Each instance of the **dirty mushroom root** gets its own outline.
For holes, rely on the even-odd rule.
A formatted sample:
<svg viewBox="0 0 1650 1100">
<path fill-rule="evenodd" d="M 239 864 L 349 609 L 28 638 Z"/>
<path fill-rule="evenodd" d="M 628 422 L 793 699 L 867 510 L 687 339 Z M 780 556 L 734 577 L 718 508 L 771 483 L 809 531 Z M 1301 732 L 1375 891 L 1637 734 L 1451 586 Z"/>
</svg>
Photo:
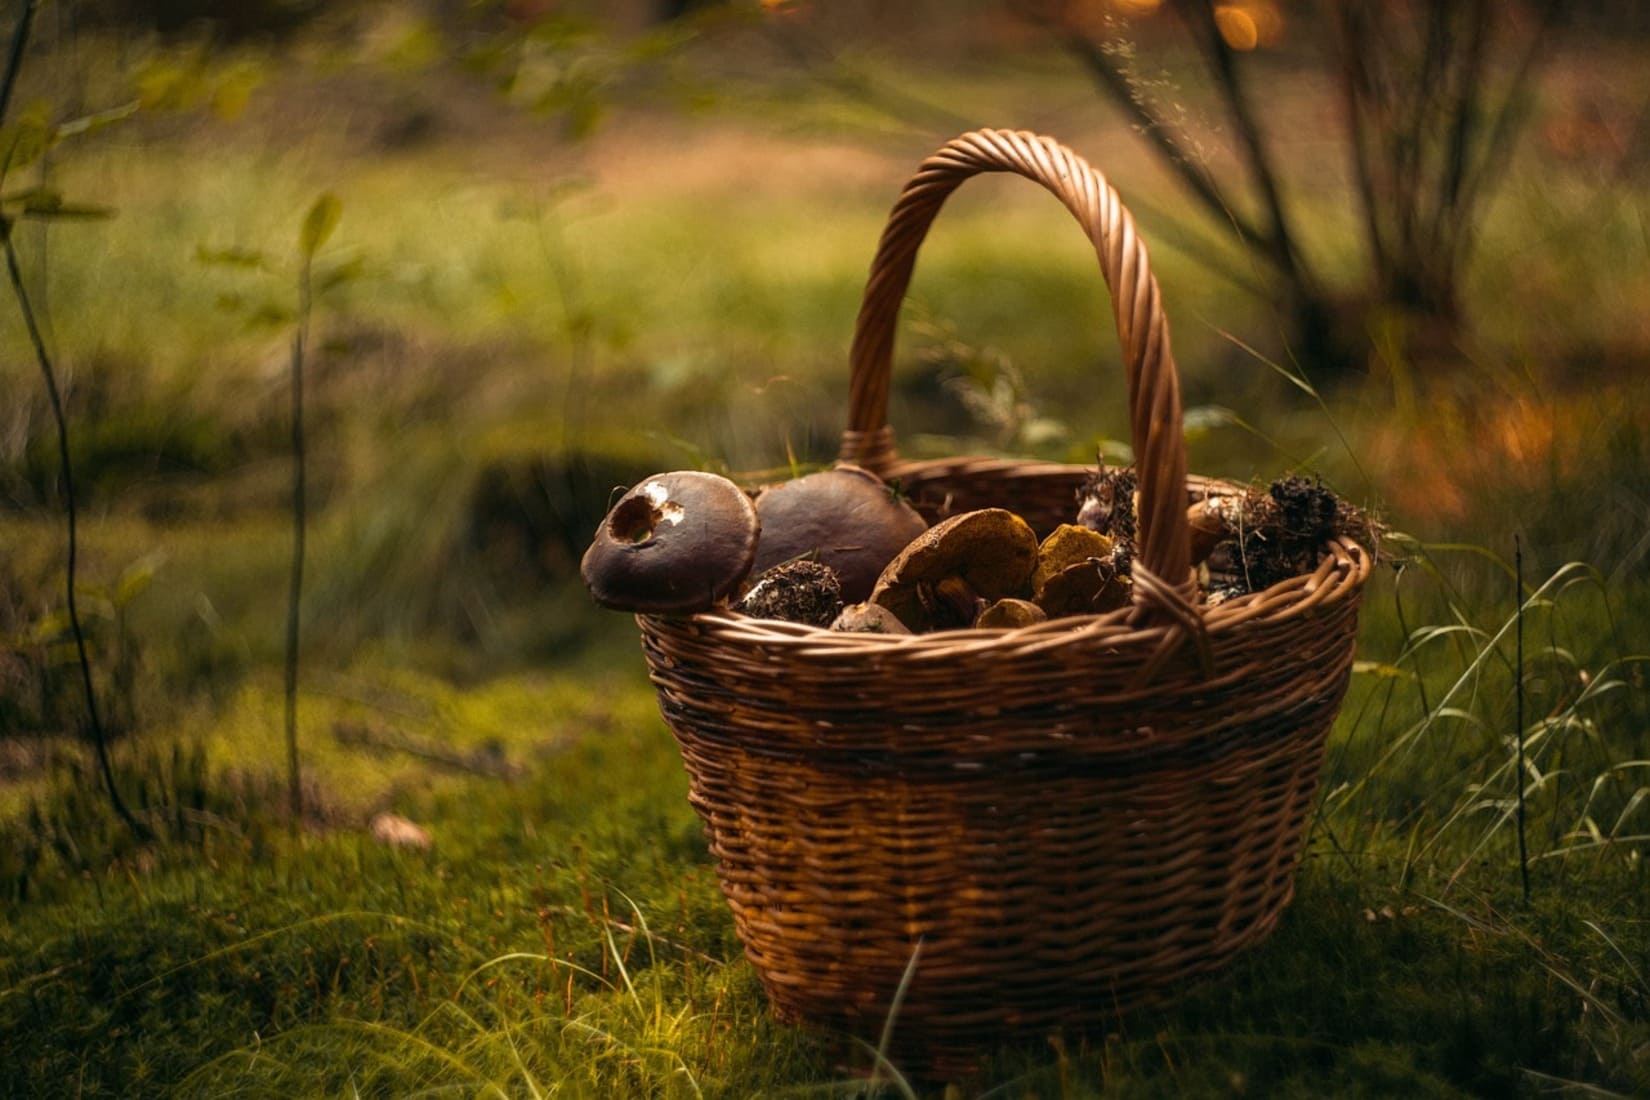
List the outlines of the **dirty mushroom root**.
<svg viewBox="0 0 1650 1100">
<path fill-rule="evenodd" d="M 810 560 L 798 560 L 781 564 L 763 572 L 734 606 L 735 611 L 758 618 L 773 619 L 822 627 L 830 625 L 843 609 L 840 584 L 835 573 L 829 566 Z"/>
<path fill-rule="evenodd" d="M 1211 604 L 1252 592 L 1261 591 L 1289 578 L 1313 572 L 1332 538 L 1346 536 L 1366 545 L 1373 540 L 1368 519 L 1317 481 L 1295 476 L 1274 481 L 1264 493 L 1254 489 L 1241 494 L 1213 495 L 1192 505 L 1188 512 L 1194 564 L 1200 564 Z"/>
<path fill-rule="evenodd" d="M 1113 555 L 1118 571 L 1126 575 L 1131 567 L 1136 542 L 1138 477 L 1134 468 L 1106 468 L 1102 462 L 1097 471 L 1086 479 L 1077 491 L 1078 507 L 1075 524 L 1108 536 L 1113 541 Z"/>
<path fill-rule="evenodd" d="M 695 470 L 652 475 L 623 496 L 602 521 L 581 563 L 582 576 L 596 602 L 608 608 L 641 613 L 685 614 L 708 610 L 733 593 L 750 572 L 757 549 L 759 527 L 755 507 L 743 491 L 730 480 Z"/>
</svg>

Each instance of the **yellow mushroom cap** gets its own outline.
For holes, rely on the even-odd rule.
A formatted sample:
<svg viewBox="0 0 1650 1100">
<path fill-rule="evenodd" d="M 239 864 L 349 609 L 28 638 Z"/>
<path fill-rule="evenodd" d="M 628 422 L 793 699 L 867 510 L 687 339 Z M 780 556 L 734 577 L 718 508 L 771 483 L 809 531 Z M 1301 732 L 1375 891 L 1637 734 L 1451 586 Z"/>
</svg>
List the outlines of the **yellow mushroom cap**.
<svg viewBox="0 0 1650 1100">
<path fill-rule="evenodd" d="M 890 609 L 909 629 L 918 632 L 935 627 L 929 606 L 940 583 L 953 578 L 960 579 L 976 597 L 989 601 L 1028 593 L 1037 552 L 1037 537 L 1025 520 L 1006 509 L 995 508 L 964 513 L 938 523 L 918 536 L 884 569 L 871 594 L 870 601 Z"/>
<path fill-rule="evenodd" d="M 1113 550 L 1113 540 L 1105 535 L 1085 527 L 1063 523 L 1053 531 L 1038 548 L 1037 561 L 1032 580 L 1033 592 L 1040 596 L 1049 579 L 1074 565 L 1093 559 L 1107 559 Z"/>
</svg>

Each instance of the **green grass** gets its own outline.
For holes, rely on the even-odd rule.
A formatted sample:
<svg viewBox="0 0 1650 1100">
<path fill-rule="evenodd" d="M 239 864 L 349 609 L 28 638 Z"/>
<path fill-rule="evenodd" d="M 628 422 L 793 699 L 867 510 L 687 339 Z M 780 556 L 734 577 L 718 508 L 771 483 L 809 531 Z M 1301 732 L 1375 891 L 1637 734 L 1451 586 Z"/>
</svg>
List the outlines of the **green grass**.
<svg viewBox="0 0 1650 1100">
<path fill-rule="evenodd" d="M 144 116 L 65 152 L 58 180 L 69 195 L 119 206 L 119 218 L 20 238 L 26 259 L 48 246 L 47 297 L 88 501 L 83 578 L 110 593 L 139 561 L 153 582 L 118 605 L 88 599 L 99 682 L 135 728 L 115 749 L 119 780 L 162 839 L 137 846 L 108 811 L 82 747 L 52 733 L 73 722 L 48 621 L 59 601 L 60 503 L 37 378 L 21 355 L 0 360 L 0 386 L 21 397 L 0 435 L 0 635 L 0 690 L 59 685 L 28 732 L 0 742 L 0 1095 L 844 1095 L 863 1088 L 866 1052 L 773 1022 L 737 940 L 627 620 L 591 609 L 572 565 L 611 488 L 655 468 L 776 469 L 831 457 L 844 408 L 846 349 L 870 251 L 899 183 L 942 136 L 884 127 L 865 107 L 777 95 L 696 121 L 636 111 L 576 148 L 531 119 L 500 115 L 486 142 L 454 137 L 394 152 L 373 146 L 310 71 L 276 80 L 238 124 Z M 1415 538 L 1368 589 L 1359 670 L 1333 738 L 1297 897 L 1275 938 L 1164 1008 L 1131 1016 L 1105 1034 L 982 1054 L 961 1096 L 1639 1095 L 1650 1091 L 1650 765 L 1650 588 L 1643 579 L 1650 515 L 1641 322 L 1644 188 L 1528 156 L 1493 211 L 1469 295 L 1479 334 L 1455 359 L 1374 358 L 1374 374 L 1313 402 L 1220 330 L 1290 368 L 1270 305 L 1231 288 L 1173 244 L 1191 222 L 1139 149 L 1044 59 L 1020 57 L 968 73 L 870 54 L 855 61 L 897 86 L 1007 125 L 1029 117 L 1066 137 L 1154 210 L 1142 219 L 1169 308 L 1188 402 L 1208 425 L 1190 440 L 1194 470 L 1244 479 L 1311 468 Z M 923 250 L 891 413 L 910 449 L 949 453 L 1003 443 L 998 426 L 973 422 L 948 384 L 1002 355 L 1023 375 L 1032 414 L 1059 422 L 1038 453 L 1082 460 L 1127 431 L 1108 313 L 1092 258 L 1065 212 L 1035 189 L 993 179 L 960 192 Z M 322 266 L 358 265 L 317 303 L 311 466 L 315 499 L 300 729 L 311 813 L 296 838 L 283 815 L 278 664 L 286 550 L 283 372 L 299 218 L 322 189 L 342 197 L 344 218 Z M 1331 188 L 1305 198 L 1326 259 L 1349 264 L 1345 202 Z M 1522 689 L 1531 902 L 1521 899 L 1513 751 Z M 433 831 L 431 852 L 390 850 L 365 832 L 379 811 L 402 813 Z M 1512 537 L 1526 553 L 1526 662 L 1513 661 Z M 260 252 L 264 268 L 201 263 L 199 249 Z M 15 311 L 4 310 L 0 346 L 21 347 Z M 1308 92 L 1287 82 L 1282 109 L 1304 110 Z"/>
<path fill-rule="evenodd" d="M 512 782 L 439 771 L 306 740 L 310 763 L 351 799 L 329 805 L 326 828 L 293 842 L 273 819 L 280 787 L 184 821 L 168 844 L 142 851 L 46 853 L 32 876 L 32 896 L 0 920 L 0 1015 L 13 1091 L 289 1095 L 405 1093 L 428 1087 L 522 1095 L 556 1087 L 575 1096 L 817 1094 L 843 1076 L 836 1043 L 772 1024 L 716 889 L 677 757 L 634 667 L 616 676 L 576 675 L 455 690 L 391 669 L 357 669 L 349 697 L 320 676 L 304 703 L 311 725 L 367 705 L 378 722 L 494 740 L 524 769 Z M 1650 1039 L 1646 875 L 1632 839 L 1597 846 L 1569 823 L 1580 791 L 1531 790 L 1533 904 L 1521 903 L 1511 830 L 1480 804 L 1498 792 L 1496 759 L 1439 722 L 1396 759 L 1364 709 L 1396 681 L 1362 675 L 1330 754 L 1324 818 L 1315 824 L 1296 899 L 1277 937 L 1167 1008 L 1126 1018 L 1112 1034 L 998 1057 L 964 1088 L 1060 1096 L 1226 1094 L 1533 1094 L 1555 1079 L 1633 1094 L 1650 1084 L 1641 1046 Z M 277 697 L 252 690 L 211 726 L 211 756 L 253 766 L 276 749 Z M 375 807 L 391 807 L 428 825 L 437 839 L 429 854 L 386 851 L 359 830 Z M 119 835 L 95 794 L 79 797 L 75 836 Z M 1420 714 L 1409 683 L 1388 704 L 1388 729 Z M 1591 795 L 1588 811 L 1608 829 L 1623 805 L 1616 792 Z M 1554 749 L 1532 738 L 1532 759 L 1547 772 Z M 1617 730 L 1631 718 L 1581 709 Z M 1475 692 L 1501 703 L 1504 686 L 1486 682 Z M 1629 809 L 1625 821 L 1642 833 L 1644 813 Z"/>
</svg>

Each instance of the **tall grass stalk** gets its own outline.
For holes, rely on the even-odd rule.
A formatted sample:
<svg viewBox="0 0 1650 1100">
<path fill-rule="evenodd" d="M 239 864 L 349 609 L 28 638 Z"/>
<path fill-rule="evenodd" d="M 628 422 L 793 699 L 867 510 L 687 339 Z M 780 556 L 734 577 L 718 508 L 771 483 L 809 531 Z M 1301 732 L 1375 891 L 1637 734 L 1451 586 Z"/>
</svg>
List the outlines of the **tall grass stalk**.
<svg viewBox="0 0 1650 1100">
<path fill-rule="evenodd" d="M 1527 841 L 1525 780 L 1526 776 L 1525 753 L 1524 675 L 1525 663 L 1524 643 L 1523 562 L 1521 538 L 1515 534 L 1515 592 L 1517 625 L 1516 630 L 1515 709 L 1517 756 L 1517 821 L 1518 849 L 1523 902 L 1529 904 L 1531 895 Z"/>
<path fill-rule="evenodd" d="M 337 199 L 329 193 L 318 198 L 306 215 L 300 237 L 300 263 L 298 271 L 298 309 L 291 358 L 291 440 L 293 467 L 291 506 L 293 542 L 287 609 L 285 663 L 285 719 L 291 827 L 295 833 L 300 827 L 303 809 L 297 726 L 297 704 L 302 596 L 307 518 L 303 368 L 311 311 L 311 279 L 314 255 L 335 227 L 341 210 Z"/>
<path fill-rule="evenodd" d="M 303 580 L 307 518 L 306 481 L 306 459 L 304 429 L 303 363 L 310 307 L 310 263 L 307 254 L 302 261 L 298 280 L 299 296 L 297 328 L 293 339 L 291 365 L 291 442 L 293 462 L 291 505 L 293 542 L 287 607 L 284 690 L 285 694 L 284 714 L 289 786 L 289 807 L 293 832 L 298 831 L 302 813 L 301 776 L 297 729 L 297 700 L 301 619 L 301 596 Z"/>
</svg>

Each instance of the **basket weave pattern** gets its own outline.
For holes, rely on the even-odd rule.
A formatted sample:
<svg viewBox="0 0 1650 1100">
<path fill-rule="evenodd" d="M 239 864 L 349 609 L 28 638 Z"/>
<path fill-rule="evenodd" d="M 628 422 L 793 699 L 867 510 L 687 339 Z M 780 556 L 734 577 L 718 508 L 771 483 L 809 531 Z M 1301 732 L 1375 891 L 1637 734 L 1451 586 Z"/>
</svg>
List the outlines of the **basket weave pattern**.
<svg viewBox="0 0 1650 1100">
<path fill-rule="evenodd" d="M 1239 487 L 1186 475 L 1178 385 L 1158 291 L 1133 224 L 1113 190 L 1089 164 L 1047 137 L 982 130 L 954 140 L 924 164 L 896 204 L 878 249 L 856 330 L 844 456 L 899 482 L 929 518 L 981 506 L 1010 507 L 1043 533 L 1072 516 L 1082 468 L 984 458 L 901 461 L 885 421 L 894 329 L 918 248 L 944 198 L 963 180 L 982 171 L 1013 171 L 1044 185 L 1065 203 L 1092 241 L 1111 295 L 1127 374 L 1141 492 L 1133 608 L 1008 630 L 953 631 L 915 637 L 843 634 L 727 613 L 639 618 L 646 657 L 665 720 L 677 738 L 738 932 L 779 1016 L 875 1035 L 920 944 L 894 1035 L 894 1051 L 911 1064 L 953 1061 L 1011 1035 L 1098 1024 L 1224 962 L 1271 931 L 1292 892 L 1294 867 L 1316 789 L 1324 739 L 1347 687 L 1367 552 L 1336 540 L 1315 572 L 1212 608 L 1201 606 L 1190 567 L 1185 511 L 1190 500 Z"/>
</svg>

